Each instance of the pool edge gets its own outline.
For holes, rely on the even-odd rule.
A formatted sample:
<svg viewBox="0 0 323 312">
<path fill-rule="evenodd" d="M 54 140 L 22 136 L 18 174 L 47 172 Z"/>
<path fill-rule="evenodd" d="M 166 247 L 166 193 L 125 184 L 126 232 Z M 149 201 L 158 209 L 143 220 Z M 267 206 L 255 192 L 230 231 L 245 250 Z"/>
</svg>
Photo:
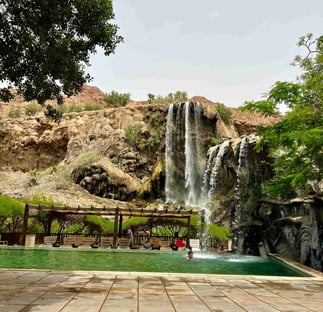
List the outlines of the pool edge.
<svg viewBox="0 0 323 312">
<path fill-rule="evenodd" d="M 314 269 L 304 265 L 300 263 L 290 259 L 284 257 L 278 254 L 270 253 L 268 253 L 268 256 L 273 258 L 284 263 L 297 270 L 309 275 L 308 279 L 309 278 L 314 278 L 323 279 L 323 273 L 320 272 Z"/>
</svg>

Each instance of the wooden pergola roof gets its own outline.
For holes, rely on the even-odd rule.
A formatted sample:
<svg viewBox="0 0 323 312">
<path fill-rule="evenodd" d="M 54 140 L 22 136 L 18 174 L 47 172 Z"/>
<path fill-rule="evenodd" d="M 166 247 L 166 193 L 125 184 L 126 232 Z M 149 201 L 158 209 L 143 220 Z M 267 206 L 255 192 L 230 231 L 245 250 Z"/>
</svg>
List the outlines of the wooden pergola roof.
<svg viewBox="0 0 323 312">
<path fill-rule="evenodd" d="M 114 247 L 117 240 L 118 224 L 120 220 L 120 224 L 119 226 L 121 229 L 122 217 L 125 216 L 129 217 L 134 216 L 149 217 L 160 218 L 185 218 L 188 220 L 187 231 L 187 242 L 189 245 L 191 216 L 200 215 L 202 220 L 204 221 L 204 210 L 199 211 L 193 210 L 187 210 L 182 207 L 176 210 L 172 209 L 172 210 L 166 208 L 158 209 L 143 209 L 121 208 L 117 207 L 113 208 L 109 207 L 82 207 L 56 206 L 52 206 L 29 204 L 25 204 L 25 208 L 23 228 L 23 246 L 25 243 L 29 218 L 37 215 L 39 211 L 48 211 L 48 230 L 50 235 L 51 220 L 54 215 L 85 215 L 114 216 Z"/>
</svg>

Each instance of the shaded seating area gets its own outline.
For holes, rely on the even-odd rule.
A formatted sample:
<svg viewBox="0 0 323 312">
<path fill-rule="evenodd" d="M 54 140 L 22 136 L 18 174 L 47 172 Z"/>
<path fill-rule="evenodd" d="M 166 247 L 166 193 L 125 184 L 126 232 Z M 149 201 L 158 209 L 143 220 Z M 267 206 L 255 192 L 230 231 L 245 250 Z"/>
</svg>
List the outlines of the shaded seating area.
<svg viewBox="0 0 323 312">
<path fill-rule="evenodd" d="M 114 224 L 112 244 L 112 248 L 130 248 L 130 243 L 129 239 L 121 238 L 122 232 L 122 225 L 123 217 L 129 217 L 138 216 L 152 218 L 174 218 L 187 219 L 187 226 L 186 245 L 188 245 L 190 237 L 191 217 L 195 215 L 201 215 L 201 223 L 204 223 L 204 211 L 187 210 L 182 207 L 173 210 L 169 210 L 166 206 L 164 209 L 122 208 L 100 207 L 102 208 L 92 207 L 82 207 L 54 206 L 38 205 L 26 203 L 25 208 L 21 244 L 25 246 L 29 218 L 38 216 L 39 211 L 43 211 L 47 212 L 47 231 L 44 240 L 44 244 L 59 247 L 62 242 L 57 240 L 56 236 L 51 235 L 51 227 L 53 219 L 63 217 L 66 215 L 96 215 L 104 217 L 109 216 L 114 216 Z M 77 241 L 72 238 L 68 238 L 64 245 L 85 246 L 93 246 L 98 249 L 99 245 L 94 237 L 88 238 L 83 237 L 83 242 Z M 168 248 L 168 243 L 161 243 L 159 239 L 152 241 L 152 249 Z M 108 242 L 100 241 L 100 247 L 106 248 L 111 247 L 111 238 L 106 241 Z"/>
</svg>

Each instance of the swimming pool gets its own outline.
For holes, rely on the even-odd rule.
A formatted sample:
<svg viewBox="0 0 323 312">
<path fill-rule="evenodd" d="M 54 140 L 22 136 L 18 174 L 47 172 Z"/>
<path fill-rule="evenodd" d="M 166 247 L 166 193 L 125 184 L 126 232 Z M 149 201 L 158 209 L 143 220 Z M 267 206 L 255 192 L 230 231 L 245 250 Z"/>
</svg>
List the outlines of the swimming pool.
<svg viewBox="0 0 323 312">
<path fill-rule="evenodd" d="M 307 277 L 310 275 L 286 265 L 280 261 L 273 258 L 264 258 L 252 256 L 243 256 L 232 254 L 227 254 L 203 253 L 195 252 L 193 260 L 186 260 L 187 253 L 183 252 L 148 250 L 125 250 L 103 249 L 44 248 L 42 247 L 31 248 L 23 247 L 0 247 L 0 268 L 21 269 L 39 269 L 68 271 L 72 270 L 93 271 L 157 272 L 183 273 L 220 274 L 264 275 L 277 276 L 290 276 Z"/>
</svg>

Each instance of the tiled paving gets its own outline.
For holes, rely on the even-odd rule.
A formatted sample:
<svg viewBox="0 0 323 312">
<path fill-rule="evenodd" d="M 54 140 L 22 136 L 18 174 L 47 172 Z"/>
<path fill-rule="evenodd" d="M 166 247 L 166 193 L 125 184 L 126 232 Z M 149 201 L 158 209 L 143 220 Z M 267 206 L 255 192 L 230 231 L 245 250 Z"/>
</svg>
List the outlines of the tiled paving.
<svg viewBox="0 0 323 312">
<path fill-rule="evenodd" d="M 158 312 L 178 311 L 182 312 L 237 311 L 289 311 L 293 312 L 302 311 L 323 311 L 323 279 L 321 274 L 309 278 L 221 275 L 176 274 L 162 273 L 88 272 L 75 271 L 70 272 L 35 270 L 5 270 L 0 270 L 0 311 L 9 312 L 19 311 L 24 312 L 34 311 L 45 312 L 66 312 L 75 311 L 98 312 L 123 311 Z"/>
</svg>

